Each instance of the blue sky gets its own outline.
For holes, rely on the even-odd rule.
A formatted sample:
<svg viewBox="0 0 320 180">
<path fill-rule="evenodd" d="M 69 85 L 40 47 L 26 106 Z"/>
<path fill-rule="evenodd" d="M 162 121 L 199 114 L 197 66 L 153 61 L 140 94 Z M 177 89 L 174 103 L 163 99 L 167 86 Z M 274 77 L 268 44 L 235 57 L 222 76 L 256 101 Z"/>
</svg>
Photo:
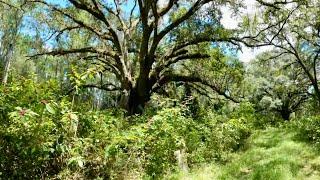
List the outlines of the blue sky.
<svg viewBox="0 0 320 180">
<path fill-rule="evenodd" d="M 243 46 L 242 47 L 242 52 L 238 52 L 238 56 L 241 62 L 248 62 L 255 58 L 255 56 L 263 52 L 270 50 L 271 48 L 272 47 L 268 46 L 257 48 L 250 48 Z M 222 9 L 223 16 L 222 21 L 223 26 L 229 29 L 233 29 L 237 28 L 238 25 L 241 20 L 241 18 L 237 18 L 232 15 L 232 11 L 226 7 L 225 7 L 223 8 Z M 243 2 L 246 8 L 242 10 L 242 13 L 246 15 L 254 15 L 256 12 L 257 14 L 256 3 L 257 3 L 256 0 L 244 0 Z"/>
<path fill-rule="evenodd" d="M 21 30 L 22 33 L 27 35 L 34 36 L 37 34 L 34 27 L 37 26 L 36 22 L 32 17 L 28 16 L 26 16 L 23 21 L 23 26 Z M 67 0 L 45 0 L 47 3 L 55 5 L 62 7 L 66 7 L 70 5 L 70 2 Z M 126 2 L 128 3 L 123 4 L 123 8 L 129 12 L 133 7 L 135 2 L 130 0 Z M 56 42 L 54 38 L 51 38 L 50 40 L 46 42 L 46 44 L 48 47 L 52 47 L 56 45 Z M 47 37 L 53 32 L 44 31 L 39 33 L 43 39 L 49 38 Z M 110 1 L 110 5 L 113 5 L 113 0 L 112 2 L 109 0 L 104 0 L 109 3 Z"/>
<path fill-rule="evenodd" d="M 237 19 L 232 15 L 232 11 L 226 7 L 222 8 L 223 17 L 222 19 L 222 23 L 225 27 L 229 29 L 233 29 L 236 28 L 241 19 Z M 270 48 L 266 47 L 258 49 L 254 49 L 250 48 L 242 47 L 243 52 L 239 52 L 238 55 L 239 59 L 244 62 L 247 62 L 251 60 L 258 54 L 265 51 L 270 50 Z M 249 14 L 254 14 L 255 12 L 254 3 L 255 5 L 255 0 L 244 0 L 245 6 L 247 7 L 244 11 L 244 13 Z M 27 17 L 24 21 L 27 26 L 23 29 L 22 30 L 23 33 L 31 35 L 35 35 L 35 32 L 32 32 L 32 31 L 28 25 L 30 25 L 30 23 L 33 23 L 32 19 Z M 60 6 L 65 7 L 69 5 L 69 4 L 68 0 L 46 0 L 46 2 Z M 133 5 L 134 2 L 130 0 L 123 7 L 129 11 L 130 11 L 134 4 Z M 166 3 L 167 0 L 160 0 L 160 3 Z M 44 31 L 43 36 L 49 32 L 45 32 Z M 108 2 L 113 3 L 109 1 L 111 0 L 106 0 L 104 1 Z M 50 43 L 54 43 L 52 40 L 51 42 L 47 42 L 50 44 Z"/>
</svg>

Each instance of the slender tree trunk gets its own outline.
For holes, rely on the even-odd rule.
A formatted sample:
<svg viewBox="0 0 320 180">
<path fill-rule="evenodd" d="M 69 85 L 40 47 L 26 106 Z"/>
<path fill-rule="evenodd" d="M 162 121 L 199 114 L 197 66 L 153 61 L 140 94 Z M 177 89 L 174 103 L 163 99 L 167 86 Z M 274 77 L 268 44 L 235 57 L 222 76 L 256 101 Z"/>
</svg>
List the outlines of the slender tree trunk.
<svg viewBox="0 0 320 180">
<path fill-rule="evenodd" d="M 9 72 L 10 71 L 11 61 L 13 52 L 13 48 L 11 44 L 9 46 L 8 52 L 5 58 L 5 65 L 2 78 L 2 84 L 5 84 L 3 85 L 7 84 Z"/>
<path fill-rule="evenodd" d="M 3 74 L 2 84 L 5 84 L 3 85 L 7 84 L 8 76 L 10 68 L 11 62 L 11 61 L 9 58 L 6 62 L 6 63 Z"/>
<path fill-rule="evenodd" d="M 312 83 L 314 88 L 314 92 L 318 103 L 318 107 L 320 104 L 320 92 L 318 84 L 318 82 L 314 81 Z"/>
<path fill-rule="evenodd" d="M 297 54 L 295 54 L 295 55 L 297 59 L 297 61 L 300 65 L 308 77 L 310 81 L 312 86 L 313 86 L 316 99 L 318 103 L 318 107 L 320 104 L 320 90 L 318 84 L 317 76 L 317 72 L 315 66 L 316 65 L 315 62 L 313 66 L 314 70 L 314 74 L 312 75 L 310 71 L 308 70 L 306 66 Z"/>
</svg>

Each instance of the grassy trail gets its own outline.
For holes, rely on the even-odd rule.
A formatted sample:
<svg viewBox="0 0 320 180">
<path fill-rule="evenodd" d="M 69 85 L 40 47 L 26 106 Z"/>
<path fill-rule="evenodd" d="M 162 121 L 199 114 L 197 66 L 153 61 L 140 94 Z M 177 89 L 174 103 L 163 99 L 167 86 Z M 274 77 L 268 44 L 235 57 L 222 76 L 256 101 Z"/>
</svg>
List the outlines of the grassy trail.
<svg viewBox="0 0 320 180">
<path fill-rule="evenodd" d="M 302 180 L 320 180 L 320 153 L 315 149 L 306 143 L 296 140 L 295 134 L 285 129 L 270 128 L 262 131 L 257 131 L 250 137 L 244 151 L 232 155 L 231 161 L 225 165 L 215 165 L 215 164 L 206 166 L 193 171 L 188 174 L 180 174 L 171 178 L 174 179 L 203 179 L 240 180 L 295 180 L 293 179 Z"/>
</svg>

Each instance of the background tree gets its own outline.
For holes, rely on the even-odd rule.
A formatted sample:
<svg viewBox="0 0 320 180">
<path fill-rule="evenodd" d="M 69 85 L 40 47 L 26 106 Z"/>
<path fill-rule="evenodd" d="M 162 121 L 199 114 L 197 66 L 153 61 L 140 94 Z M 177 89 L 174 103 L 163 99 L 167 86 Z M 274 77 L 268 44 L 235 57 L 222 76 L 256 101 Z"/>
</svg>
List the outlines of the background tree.
<svg viewBox="0 0 320 180">
<path fill-rule="evenodd" d="M 255 61 L 250 62 L 247 70 L 246 79 L 249 89 L 249 96 L 250 101 L 256 104 L 257 111 L 267 112 L 272 111 L 277 113 L 285 120 L 289 120 L 290 114 L 297 111 L 301 109 L 303 103 L 307 101 L 309 97 L 308 93 L 310 86 L 308 78 L 302 70 L 298 71 L 297 70 L 296 64 L 292 65 L 292 61 L 290 56 L 283 56 L 276 59 L 268 59 L 273 56 L 274 51 L 271 51 L 260 54 Z"/>
<path fill-rule="evenodd" d="M 24 15 L 24 12 L 22 8 L 23 4 L 23 2 L 22 1 L 18 1 L 13 3 L 10 1 L 3 0 L 5 1 L 0 1 L 0 18 L 2 22 L 0 25 L 0 70 L 2 70 L 1 79 L 3 84 L 6 84 L 8 80 L 8 76 L 9 72 L 12 62 L 14 50 L 16 46 L 16 42 L 18 38 L 20 29 L 22 24 L 22 20 Z"/>
<path fill-rule="evenodd" d="M 319 1 L 314 0 L 310 1 L 285 1 L 281 2 L 277 1 L 273 1 L 267 2 L 259 0 L 258 1 L 261 5 L 261 9 L 262 13 L 257 14 L 253 17 L 249 17 L 245 18 L 243 25 L 251 28 L 245 32 L 249 35 L 243 39 L 245 44 L 251 47 L 270 46 L 278 50 L 273 53 L 274 60 L 284 55 L 295 61 L 291 63 L 295 69 L 295 70 L 300 72 L 300 70 L 308 77 L 309 81 L 313 88 L 313 93 L 315 98 L 320 103 L 320 92 L 318 79 L 320 46 L 319 42 L 320 38 L 320 30 L 319 26 L 320 22 L 319 15 Z"/>
</svg>

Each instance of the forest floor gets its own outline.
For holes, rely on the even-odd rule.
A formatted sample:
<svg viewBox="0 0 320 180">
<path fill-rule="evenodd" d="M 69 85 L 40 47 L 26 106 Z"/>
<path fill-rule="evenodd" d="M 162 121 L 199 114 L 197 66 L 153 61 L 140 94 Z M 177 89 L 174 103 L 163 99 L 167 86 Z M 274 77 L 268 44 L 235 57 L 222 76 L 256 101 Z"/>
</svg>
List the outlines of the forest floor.
<svg viewBox="0 0 320 180">
<path fill-rule="evenodd" d="M 256 180 L 295 180 L 293 179 L 302 180 L 320 180 L 320 153 L 313 147 L 309 144 L 300 141 L 296 138 L 295 133 L 285 128 L 267 128 L 269 129 L 256 131 L 248 140 L 244 148 L 239 152 L 232 154 L 230 159 L 232 160 L 224 165 L 212 164 L 201 167 L 193 170 L 187 174 L 180 173 L 172 176 L 170 179 L 174 179 L 191 180 L 195 179 L 204 180 L 208 179 L 235 180 L 245 180 L 249 179 Z"/>
</svg>

